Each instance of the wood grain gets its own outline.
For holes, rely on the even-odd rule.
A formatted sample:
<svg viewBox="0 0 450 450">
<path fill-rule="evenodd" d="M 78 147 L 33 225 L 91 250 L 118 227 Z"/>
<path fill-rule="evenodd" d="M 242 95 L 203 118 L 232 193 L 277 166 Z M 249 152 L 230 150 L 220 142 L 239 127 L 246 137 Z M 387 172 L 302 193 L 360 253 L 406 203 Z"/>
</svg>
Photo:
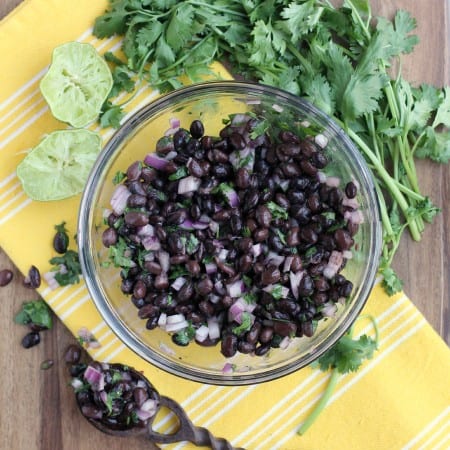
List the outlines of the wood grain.
<svg viewBox="0 0 450 450">
<path fill-rule="evenodd" d="M 63 361 L 64 349 L 75 340 L 57 319 L 52 331 L 42 332 L 42 344 L 25 351 L 20 344 L 27 328 L 13 323 L 13 318 L 24 300 L 36 298 L 34 292 L 22 286 L 22 277 L 8 257 L 0 249 L 0 269 L 9 268 L 14 271 L 14 279 L 12 283 L 0 289 L 0 328 L 2 336 L 0 343 L 0 372 L 2 376 L 0 387 L 0 449 L 29 450 L 90 450 L 95 448 L 117 450 L 127 446 L 136 450 L 156 448 L 144 440 L 127 438 L 126 442 L 102 434 L 91 427 L 79 414 L 71 389 L 67 387 L 68 378 Z M 395 260 L 395 266 L 405 283 L 405 291 L 439 334 L 450 344 L 450 266 L 449 262 L 450 246 L 450 166 L 437 166 L 427 162 L 419 165 L 419 177 L 422 188 L 442 210 L 432 226 L 428 227 L 420 243 L 412 242 L 409 237 L 405 237 Z M 418 21 L 418 33 L 421 41 L 414 53 L 403 60 L 403 75 L 416 84 L 426 82 L 441 86 L 450 84 L 449 3 L 444 0 L 372 0 L 372 8 L 380 15 L 391 16 L 397 8 L 408 9 Z M 19 0 L 0 0 L 0 19 L 22 1 Z M 54 366 L 48 370 L 40 370 L 41 362 L 48 359 L 54 360 Z"/>
</svg>

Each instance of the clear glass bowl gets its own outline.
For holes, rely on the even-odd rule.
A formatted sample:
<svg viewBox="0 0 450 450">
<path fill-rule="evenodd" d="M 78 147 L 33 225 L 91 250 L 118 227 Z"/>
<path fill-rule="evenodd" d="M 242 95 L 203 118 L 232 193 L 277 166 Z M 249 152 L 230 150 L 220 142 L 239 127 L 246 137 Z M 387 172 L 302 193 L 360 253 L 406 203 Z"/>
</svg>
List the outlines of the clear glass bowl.
<svg viewBox="0 0 450 450">
<path fill-rule="evenodd" d="M 350 327 L 364 306 L 374 282 L 380 254 L 382 234 L 374 183 L 364 160 L 342 129 L 308 102 L 281 90 L 257 84 L 233 81 L 203 83 L 180 89 L 161 97 L 134 114 L 111 138 L 95 163 L 86 186 L 80 208 L 78 228 L 78 242 L 83 275 L 91 296 L 102 317 L 121 341 L 145 360 L 161 369 L 190 380 L 219 385 L 242 385 L 268 381 L 293 372 L 311 363 L 336 342 Z M 325 172 L 345 180 L 355 179 L 360 185 L 358 198 L 364 219 L 355 238 L 354 257 L 348 261 L 343 273 L 354 285 L 353 292 L 347 303 L 339 308 L 335 317 L 321 320 L 313 337 L 296 338 L 286 349 L 273 349 L 266 356 L 260 357 L 238 353 L 229 360 L 220 353 L 220 345 L 205 348 L 193 342 L 184 348 L 174 344 L 168 333 L 158 328 L 150 331 L 145 328 L 145 320 L 138 318 L 137 310 L 129 298 L 121 292 L 119 269 L 102 267 L 101 262 L 107 260 L 107 250 L 102 244 L 103 220 L 104 210 L 111 207 L 109 203 L 114 187 L 112 180 L 118 170 L 124 171 L 134 161 L 144 159 L 145 155 L 154 150 L 156 142 L 169 127 L 170 119 L 177 117 L 185 128 L 195 119 L 202 119 L 207 134 L 213 134 L 223 127 L 222 119 L 233 113 L 251 112 L 262 107 L 288 121 L 307 121 L 319 129 L 328 140 L 327 151 L 331 161 Z M 222 373 L 226 362 L 234 364 L 235 370 L 231 373 Z"/>
</svg>

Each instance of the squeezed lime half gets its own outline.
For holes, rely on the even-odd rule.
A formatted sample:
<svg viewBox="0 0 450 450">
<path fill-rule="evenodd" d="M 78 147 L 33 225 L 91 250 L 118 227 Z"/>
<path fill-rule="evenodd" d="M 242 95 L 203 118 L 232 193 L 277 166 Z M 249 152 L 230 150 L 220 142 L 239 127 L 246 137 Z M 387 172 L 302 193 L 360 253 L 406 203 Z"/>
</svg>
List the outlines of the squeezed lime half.
<svg viewBox="0 0 450 450">
<path fill-rule="evenodd" d="M 101 138 L 99 134 L 85 129 L 77 129 L 73 130 L 63 130 L 55 131 L 48 135 L 34 148 L 28 154 L 17 166 L 16 173 L 22 184 L 24 190 L 31 199 L 41 201 L 59 200 L 73 196 L 83 191 L 88 175 L 101 149 Z"/>
<path fill-rule="evenodd" d="M 112 74 L 106 62 L 91 44 L 75 42 L 70 42 L 59 46 L 53 50 L 52 59 L 49 69 L 40 82 L 40 89 L 54 117 L 77 128 L 82 128 L 98 118 L 103 103 L 107 98 L 113 84 Z"/>
</svg>

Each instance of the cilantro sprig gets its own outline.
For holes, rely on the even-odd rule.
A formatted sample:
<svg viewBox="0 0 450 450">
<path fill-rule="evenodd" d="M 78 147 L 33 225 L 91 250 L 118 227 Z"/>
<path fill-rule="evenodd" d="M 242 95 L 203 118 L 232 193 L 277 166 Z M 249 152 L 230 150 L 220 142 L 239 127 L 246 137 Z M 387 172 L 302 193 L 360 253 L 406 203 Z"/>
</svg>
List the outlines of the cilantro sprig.
<svg viewBox="0 0 450 450">
<path fill-rule="evenodd" d="M 425 158 L 440 163 L 448 163 L 450 159 L 450 87 L 438 88 L 425 84 L 415 88 L 402 77 L 400 69 L 392 74 L 393 61 L 412 51 L 419 40 L 413 33 L 417 23 L 408 12 L 399 10 L 392 20 L 374 17 L 368 0 L 344 0 L 339 7 L 326 0 L 299 0 L 291 2 L 257 0 L 238 2 L 230 0 L 187 0 L 181 1 L 111 0 L 108 10 L 95 20 L 94 33 L 99 39 L 122 34 L 125 62 L 108 53 L 107 60 L 113 66 L 114 86 L 110 98 L 104 108 L 103 125 L 117 125 L 122 115 L 122 105 L 115 105 L 112 97 L 121 92 L 137 91 L 135 83 L 147 82 L 163 91 L 171 90 L 180 86 L 184 77 L 189 82 L 198 82 L 209 71 L 209 64 L 216 60 L 229 60 L 233 72 L 269 85 L 277 86 L 308 99 L 328 114 L 345 129 L 366 159 L 376 182 L 383 227 L 383 249 L 380 267 L 387 292 L 391 294 L 401 289 L 402 284 L 391 266 L 403 233 L 408 230 L 414 240 L 419 240 L 427 223 L 440 211 L 421 190 L 417 178 L 415 160 Z"/>
<path fill-rule="evenodd" d="M 333 393 L 339 380 L 341 375 L 358 370 L 365 360 L 372 358 L 374 353 L 378 348 L 379 336 L 379 330 L 375 318 L 371 316 L 360 316 L 359 319 L 364 318 L 368 318 L 371 322 L 375 332 L 375 337 L 373 338 L 365 334 L 363 334 L 357 338 L 353 339 L 354 326 L 330 349 L 323 354 L 312 366 L 324 371 L 331 370 L 331 375 L 326 388 L 321 397 L 309 415 L 296 432 L 301 435 L 305 434 L 310 427 L 325 408 Z"/>
</svg>

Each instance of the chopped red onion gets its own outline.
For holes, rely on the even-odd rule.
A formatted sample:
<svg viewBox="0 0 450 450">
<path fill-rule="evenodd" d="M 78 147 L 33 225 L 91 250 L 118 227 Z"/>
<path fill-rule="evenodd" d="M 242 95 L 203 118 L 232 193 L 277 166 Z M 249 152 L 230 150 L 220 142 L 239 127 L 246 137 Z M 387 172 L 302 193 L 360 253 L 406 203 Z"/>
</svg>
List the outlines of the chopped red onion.
<svg viewBox="0 0 450 450">
<path fill-rule="evenodd" d="M 349 260 L 353 258 L 353 254 L 351 250 L 345 250 L 341 253 L 343 254 L 343 258 L 346 258 L 344 259 Z"/>
<path fill-rule="evenodd" d="M 83 382 L 78 378 L 73 378 L 71 382 L 71 386 L 76 390 L 77 390 L 83 387 Z"/>
<path fill-rule="evenodd" d="M 146 225 L 141 227 L 137 229 L 137 235 L 141 237 L 150 236 L 154 236 L 155 232 L 155 231 L 153 226 L 149 224 Z"/>
<path fill-rule="evenodd" d="M 255 258 L 256 258 L 262 253 L 263 249 L 261 242 L 256 244 L 252 245 L 252 247 L 250 251 L 254 257 Z"/>
<path fill-rule="evenodd" d="M 359 207 L 359 203 L 357 198 L 352 198 L 344 197 L 342 201 L 342 204 L 355 210 L 357 210 Z"/>
<path fill-rule="evenodd" d="M 245 285 L 243 281 L 239 279 L 233 283 L 225 285 L 229 296 L 233 298 L 236 297 L 240 297 L 245 291 Z"/>
<path fill-rule="evenodd" d="M 272 109 L 279 113 L 283 112 L 283 107 L 277 104 L 273 104 L 272 107 Z"/>
<path fill-rule="evenodd" d="M 288 272 L 290 270 L 292 262 L 293 262 L 293 256 L 287 256 L 284 261 L 283 268 L 283 272 Z"/>
<path fill-rule="evenodd" d="M 167 320 L 167 314 L 165 313 L 161 313 L 158 320 L 158 326 L 162 328 L 164 328 L 166 324 Z"/>
<path fill-rule="evenodd" d="M 339 187 L 341 182 L 341 180 L 339 177 L 333 176 L 328 176 L 325 181 L 325 184 L 330 187 Z"/>
<path fill-rule="evenodd" d="M 242 313 L 245 311 L 244 306 L 241 302 L 237 301 L 231 305 L 228 311 L 228 318 L 229 322 L 235 321 L 236 322 L 240 324 L 242 323 Z"/>
<path fill-rule="evenodd" d="M 180 276 L 181 277 L 177 277 L 171 285 L 171 286 L 174 290 L 179 291 L 186 282 L 186 280 L 184 277 Z"/>
<path fill-rule="evenodd" d="M 305 272 L 301 271 L 297 271 L 299 272 L 290 272 L 289 277 L 291 289 L 292 293 L 297 300 L 299 296 L 299 286 Z"/>
<path fill-rule="evenodd" d="M 324 135 L 319 133 L 315 136 L 314 140 L 317 145 L 323 149 L 324 148 L 328 145 L 328 138 Z"/>
<path fill-rule="evenodd" d="M 141 241 L 142 244 L 146 250 L 157 251 L 161 249 L 161 244 L 159 240 L 156 236 L 145 236 Z"/>
<path fill-rule="evenodd" d="M 279 348 L 284 350 L 287 349 L 290 344 L 292 340 L 289 336 L 285 336 L 281 341 L 279 345 Z"/>
<path fill-rule="evenodd" d="M 285 298 L 288 296 L 289 292 L 289 288 L 286 287 L 281 285 L 276 286 L 272 284 L 269 284 L 263 288 L 264 291 L 270 293 L 275 289 L 280 289 L 280 296 L 281 298 Z"/>
<path fill-rule="evenodd" d="M 128 198 L 131 194 L 131 193 L 125 185 L 119 184 L 115 189 L 112 195 L 111 199 L 110 204 L 115 214 L 119 216 L 119 215 L 123 214 L 127 206 L 127 202 Z"/>
<path fill-rule="evenodd" d="M 141 411 L 152 412 L 156 412 L 156 411 L 158 404 L 157 400 L 153 399 L 148 399 L 141 405 L 140 409 Z"/>
<path fill-rule="evenodd" d="M 342 253 L 335 250 L 333 250 L 331 254 L 328 262 L 323 272 L 324 277 L 328 278 L 330 279 L 334 277 L 340 268 L 343 262 L 343 257 Z"/>
<path fill-rule="evenodd" d="M 45 273 L 44 272 L 43 277 L 44 279 L 47 283 L 50 289 L 53 290 L 57 289 L 60 286 L 58 282 L 55 277 L 56 273 L 59 273 L 55 271 L 50 271 Z"/>
<path fill-rule="evenodd" d="M 364 217 L 362 211 L 358 210 L 354 210 L 356 211 L 345 211 L 344 216 L 345 219 L 354 224 L 360 224 L 364 222 Z"/>
<path fill-rule="evenodd" d="M 89 383 L 93 391 L 101 391 L 104 389 L 105 385 L 104 376 L 102 372 L 96 369 L 90 365 L 89 364 L 84 373 L 84 377 L 88 383 Z"/>
<path fill-rule="evenodd" d="M 201 183 L 200 179 L 193 176 L 187 176 L 187 177 L 180 179 L 178 185 L 178 194 L 185 194 L 191 192 L 197 191 Z"/>
<path fill-rule="evenodd" d="M 205 270 L 208 275 L 210 275 L 217 272 L 217 266 L 215 263 L 211 262 L 205 264 Z"/>
<path fill-rule="evenodd" d="M 170 161 L 174 159 L 178 154 L 176 151 L 170 151 L 166 156 L 165 154 L 165 159 L 168 161 Z"/>
<path fill-rule="evenodd" d="M 209 338 L 212 339 L 216 339 L 220 338 L 221 333 L 220 330 L 219 322 L 217 318 L 218 317 L 212 317 L 207 319 L 207 324 L 209 331 Z"/>
<path fill-rule="evenodd" d="M 327 175 L 323 172 L 319 171 L 317 173 L 317 178 L 320 183 L 325 183 L 327 179 Z"/>
<path fill-rule="evenodd" d="M 284 256 L 272 251 L 270 251 L 267 256 L 266 258 L 266 262 L 270 263 L 273 265 L 279 266 L 284 262 L 285 258 L 285 256 Z"/>
<path fill-rule="evenodd" d="M 168 272 L 170 267 L 170 256 L 168 252 L 162 250 L 158 252 L 158 259 L 163 272 Z"/>
<path fill-rule="evenodd" d="M 108 403 L 108 396 L 106 392 L 107 391 L 102 390 L 99 394 L 100 398 L 105 405 Z"/>
<path fill-rule="evenodd" d="M 172 314 L 174 315 L 167 316 L 166 325 L 171 324 L 177 323 L 185 321 L 185 316 L 182 314 Z"/>
<path fill-rule="evenodd" d="M 181 126 L 181 122 L 179 118 L 178 118 L 173 117 L 169 119 L 169 123 L 171 128 L 173 129 L 177 129 Z"/>
<path fill-rule="evenodd" d="M 168 160 L 164 158 L 162 158 L 152 153 L 151 153 L 147 155 L 146 155 L 144 159 L 145 164 L 158 170 L 164 170 L 168 164 Z"/>
<path fill-rule="evenodd" d="M 201 325 L 195 332 L 195 339 L 199 342 L 203 342 L 208 338 L 209 332 L 209 328 L 205 325 Z"/>
<path fill-rule="evenodd" d="M 224 374 L 228 374 L 233 373 L 234 369 L 234 367 L 231 363 L 227 362 L 228 363 L 225 363 L 222 369 L 222 373 Z"/>
<path fill-rule="evenodd" d="M 189 325 L 187 321 L 185 320 L 183 321 L 174 323 L 168 324 L 170 323 L 166 323 L 165 328 L 166 331 L 169 332 L 177 332 L 182 330 L 188 327 Z"/>
<path fill-rule="evenodd" d="M 325 317 L 334 317 L 337 311 L 337 307 L 335 303 L 331 302 L 328 302 L 324 304 L 321 310 L 322 315 Z"/>
</svg>

